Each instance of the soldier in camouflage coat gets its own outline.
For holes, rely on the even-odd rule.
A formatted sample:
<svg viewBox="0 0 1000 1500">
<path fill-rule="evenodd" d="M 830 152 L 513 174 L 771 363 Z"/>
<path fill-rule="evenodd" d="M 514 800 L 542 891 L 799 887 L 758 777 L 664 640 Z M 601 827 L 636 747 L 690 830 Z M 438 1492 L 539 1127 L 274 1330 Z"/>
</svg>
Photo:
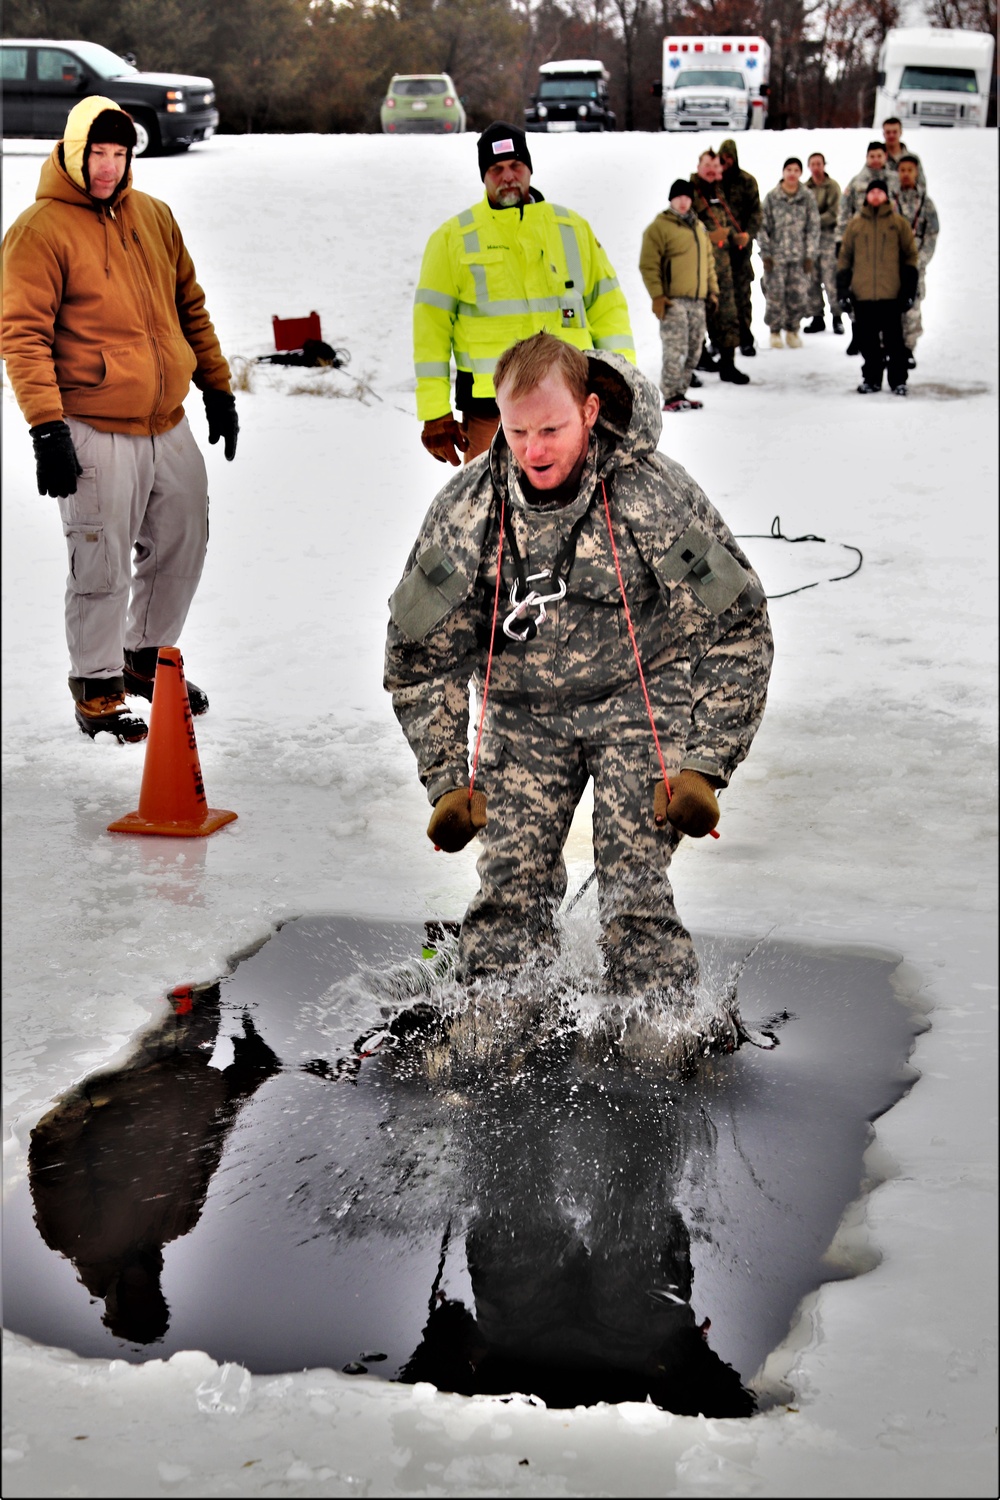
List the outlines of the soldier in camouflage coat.
<svg viewBox="0 0 1000 1500">
<path fill-rule="evenodd" d="M 801 184 L 802 165 L 798 158 L 789 158 L 784 164 L 781 182 L 766 195 L 758 240 L 765 273 L 766 323 L 780 345 L 780 331 L 786 331 L 786 342 L 793 347 L 797 346 L 799 323 L 807 312 L 812 274 L 819 256 L 820 242 L 820 219 L 814 196 Z"/>
<path fill-rule="evenodd" d="M 459 978 L 509 973 L 556 948 L 555 916 L 568 885 L 562 850 L 587 780 L 594 780 L 594 849 L 608 985 L 621 994 L 686 995 L 698 976 L 693 945 L 676 912 L 667 871 L 682 831 L 701 837 L 715 825 L 715 788 L 724 787 L 748 750 L 763 713 L 773 648 L 762 587 L 728 528 L 685 470 L 655 450 L 662 425 L 657 388 L 625 360 L 605 351 L 580 352 L 542 333 L 503 355 L 496 382 L 503 423 L 489 452 L 455 476 L 432 503 L 390 605 L 385 681 L 435 812 L 427 832 L 437 845 L 458 850 L 480 831 L 479 889 L 464 918 L 459 945 Z M 547 416 L 534 428 L 522 414 L 550 408 L 571 411 L 579 451 L 574 468 L 536 468 L 553 425 Z M 669 804 L 637 674 L 609 536 L 609 515 L 672 795 Z M 469 681 L 481 696 L 491 638 L 494 648 L 480 755 L 472 795 L 468 763 Z M 501 533 L 503 539 L 498 618 L 493 616 Z M 524 600 L 526 585 L 534 602 L 515 617 L 511 601 Z"/>
<path fill-rule="evenodd" d="M 810 175 L 804 186 L 814 195 L 820 220 L 820 248 L 811 283 L 808 311 L 814 322 L 805 332 L 820 332 L 825 328 L 823 291 L 825 287 L 835 332 L 842 333 L 842 310 L 836 294 L 836 225 L 841 196 L 840 185 L 827 173 L 825 157 L 821 152 L 814 152 L 808 158 L 807 164 Z"/>
<path fill-rule="evenodd" d="M 920 164 L 915 156 L 907 154 L 902 157 L 897 168 L 899 186 L 893 193 L 890 185 L 890 200 L 894 209 L 906 219 L 913 231 L 918 253 L 918 285 L 916 299 L 912 308 L 903 314 L 903 337 L 907 350 L 913 354 L 922 331 L 921 305 L 926 291 L 925 271 L 935 251 L 940 227 L 936 207 L 920 183 Z"/>
<path fill-rule="evenodd" d="M 719 150 L 719 161 L 723 169 L 721 179 L 722 191 L 736 221 L 729 243 L 740 332 L 739 345 L 744 356 L 755 353 L 752 331 L 752 284 L 755 278 L 752 262 L 753 243 L 759 233 L 762 211 L 758 181 L 739 164 L 738 150 L 734 138 L 722 140 Z"/>
<path fill-rule="evenodd" d="M 708 149 L 700 156 L 697 171 L 691 174 L 693 210 L 706 229 L 713 250 L 718 286 L 718 306 L 706 310 L 707 331 L 712 345 L 719 356 L 717 372 L 722 380 L 737 384 L 749 384 L 749 377 L 735 367 L 734 356 L 740 342 L 740 323 L 730 247 L 735 232 L 733 215 L 721 189 L 722 166 L 716 153 Z"/>
</svg>

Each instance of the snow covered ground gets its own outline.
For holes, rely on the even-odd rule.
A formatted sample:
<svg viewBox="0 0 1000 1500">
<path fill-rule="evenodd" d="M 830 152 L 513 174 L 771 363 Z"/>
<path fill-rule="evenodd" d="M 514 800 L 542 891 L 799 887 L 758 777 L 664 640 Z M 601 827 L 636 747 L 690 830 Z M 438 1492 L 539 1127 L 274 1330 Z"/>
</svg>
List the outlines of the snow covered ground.
<svg viewBox="0 0 1000 1500">
<path fill-rule="evenodd" d="M 670 419 L 661 444 L 691 470 L 737 533 L 818 533 L 828 545 L 745 542 L 771 593 L 824 580 L 772 606 L 777 659 L 764 728 L 724 800 L 721 839 L 684 846 L 674 866 L 679 909 L 695 930 L 898 952 L 901 990 L 930 1015 L 912 1058 L 922 1076 L 907 1098 L 878 1122 L 868 1161 L 875 1189 L 846 1219 L 836 1254 L 876 1268 L 812 1296 L 771 1364 L 791 1382 L 797 1402 L 746 1422 L 674 1418 L 649 1406 L 549 1411 L 350 1379 L 328 1369 L 254 1379 L 194 1351 L 142 1366 L 87 1360 L 5 1336 L 4 1495 L 569 1495 L 975 1496 L 996 1494 L 995 1026 L 996 406 L 996 132 L 926 132 L 915 138 L 943 224 L 908 401 L 855 395 L 860 365 L 830 333 L 742 362 L 754 382 L 741 390 L 706 377 L 704 412 Z M 5 860 L 5 1185 L 24 1177 L 29 1131 L 56 1093 L 124 1048 L 170 986 L 220 975 L 231 957 L 292 915 L 340 911 L 412 918 L 460 915 L 474 884 L 474 856 L 435 854 L 424 835 L 428 808 L 380 681 L 386 607 L 422 513 L 447 473 L 420 449 L 411 370 L 409 308 L 427 233 L 479 195 L 473 138 L 221 137 L 185 156 L 138 163 L 136 185 L 170 202 L 189 242 L 226 353 L 251 357 L 270 348 L 270 316 L 320 311 L 325 339 L 352 353 L 347 374 L 257 370 L 238 402 L 243 432 L 234 464 L 207 447 L 212 499 L 210 559 L 181 644 L 188 672 L 213 698 L 196 731 L 210 805 L 237 810 L 240 819 L 205 842 L 109 836 L 105 824 L 137 806 L 143 749 L 84 741 L 73 726 L 62 630 L 63 544 L 53 502 L 35 493 L 30 441 L 9 388 L 4 389 L 3 675 Z M 531 139 L 537 186 L 591 219 L 629 295 L 642 367 L 656 377 L 660 343 L 636 266 L 642 230 L 696 159 L 696 143 L 658 135 Z M 745 135 L 742 161 L 769 189 L 786 156 L 820 148 L 842 185 L 862 163 L 867 130 Z M 45 144 L 6 142 L 4 226 L 33 198 Z M 584 810 L 571 836 L 571 890 L 590 870 Z M 197 398 L 188 407 L 197 435 L 206 428 Z"/>
</svg>

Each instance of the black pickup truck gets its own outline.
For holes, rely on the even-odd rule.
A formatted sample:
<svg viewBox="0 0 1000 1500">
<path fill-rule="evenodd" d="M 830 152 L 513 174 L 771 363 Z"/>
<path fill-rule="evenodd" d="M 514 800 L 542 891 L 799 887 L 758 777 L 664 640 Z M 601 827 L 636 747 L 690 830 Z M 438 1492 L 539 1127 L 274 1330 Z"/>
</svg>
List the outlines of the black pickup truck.
<svg viewBox="0 0 1000 1500">
<path fill-rule="evenodd" d="M 69 110 L 84 97 L 100 94 L 115 101 L 133 117 L 137 134 L 136 155 L 185 149 L 194 142 L 208 140 L 219 126 L 213 81 L 209 78 L 176 74 L 143 72 L 102 45 L 86 41 L 58 41 L 43 39 L 5 39 L 0 42 L 0 82 L 2 86 L 3 136 L 61 139 Z"/>
</svg>

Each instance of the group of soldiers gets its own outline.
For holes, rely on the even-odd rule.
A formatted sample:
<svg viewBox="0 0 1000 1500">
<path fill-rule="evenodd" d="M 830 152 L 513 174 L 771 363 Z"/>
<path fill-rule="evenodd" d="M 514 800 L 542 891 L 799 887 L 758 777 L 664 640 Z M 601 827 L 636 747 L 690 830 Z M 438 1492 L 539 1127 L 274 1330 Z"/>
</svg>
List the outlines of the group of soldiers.
<svg viewBox="0 0 1000 1500">
<path fill-rule="evenodd" d="M 661 385 L 665 411 L 697 410 L 702 404 L 687 393 L 702 384 L 698 372 L 708 371 L 733 384 L 746 384 L 750 378 L 734 364 L 737 350 L 746 358 L 757 354 L 751 326 L 752 247 L 757 240 L 763 269 L 770 348 L 802 348 L 801 334 L 825 332 L 824 291 L 835 335 L 843 334 L 845 310 L 838 289 L 838 265 L 849 222 L 865 208 L 906 222 L 891 224 L 900 247 L 898 283 L 850 297 L 854 261 L 848 244 L 849 265 L 842 257 L 839 272 L 854 310 L 852 336 L 846 353 L 866 358 L 861 392 L 881 386 L 881 363 L 889 363 L 889 345 L 903 349 L 903 368 L 889 370 L 890 385 L 897 394 L 905 393 L 906 371 L 915 367 L 926 269 L 936 247 L 940 222 L 919 161 L 902 143 L 900 120 L 892 118 L 883 123 L 884 140 L 870 142 L 864 166 L 843 189 L 828 173 L 822 152 L 811 153 L 805 166 L 796 156 L 785 161 L 780 182 L 761 200 L 757 180 L 740 165 L 735 141 L 723 140 L 718 152 L 706 148 L 689 180 L 680 179 L 670 188 L 670 205 L 645 230 L 639 266 L 660 326 L 663 354 Z M 900 340 L 882 328 L 875 352 L 865 335 L 873 320 L 857 308 L 858 302 L 894 303 L 892 316 L 879 314 L 879 326 L 901 314 Z M 911 295 L 911 270 L 917 271 Z"/>
</svg>

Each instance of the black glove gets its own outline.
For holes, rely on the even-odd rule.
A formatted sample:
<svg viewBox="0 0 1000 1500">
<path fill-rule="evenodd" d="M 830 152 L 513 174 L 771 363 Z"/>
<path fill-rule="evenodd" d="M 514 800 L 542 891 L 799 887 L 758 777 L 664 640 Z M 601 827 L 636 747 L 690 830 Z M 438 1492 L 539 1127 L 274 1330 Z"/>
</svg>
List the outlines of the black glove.
<svg viewBox="0 0 1000 1500">
<path fill-rule="evenodd" d="M 919 274 L 917 266 L 905 265 L 901 268 L 900 277 L 901 286 L 898 300 L 901 308 L 904 311 L 911 309 L 916 299 Z"/>
<path fill-rule="evenodd" d="M 30 429 L 35 454 L 38 493 L 60 499 L 77 492 L 77 478 L 83 471 L 77 457 L 70 430 L 65 421 L 59 420 L 41 424 Z"/>
<path fill-rule="evenodd" d="M 853 304 L 853 298 L 850 283 L 846 281 L 842 284 L 838 278 L 836 286 L 836 291 L 837 299 L 841 306 L 844 312 L 849 312 Z"/>
<path fill-rule="evenodd" d="M 209 427 L 209 444 L 214 445 L 220 438 L 224 439 L 224 451 L 226 460 L 230 461 L 235 457 L 239 427 L 239 423 L 235 405 L 235 397 L 229 392 L 209 388 L 202 393 Z"/>
</svg>

